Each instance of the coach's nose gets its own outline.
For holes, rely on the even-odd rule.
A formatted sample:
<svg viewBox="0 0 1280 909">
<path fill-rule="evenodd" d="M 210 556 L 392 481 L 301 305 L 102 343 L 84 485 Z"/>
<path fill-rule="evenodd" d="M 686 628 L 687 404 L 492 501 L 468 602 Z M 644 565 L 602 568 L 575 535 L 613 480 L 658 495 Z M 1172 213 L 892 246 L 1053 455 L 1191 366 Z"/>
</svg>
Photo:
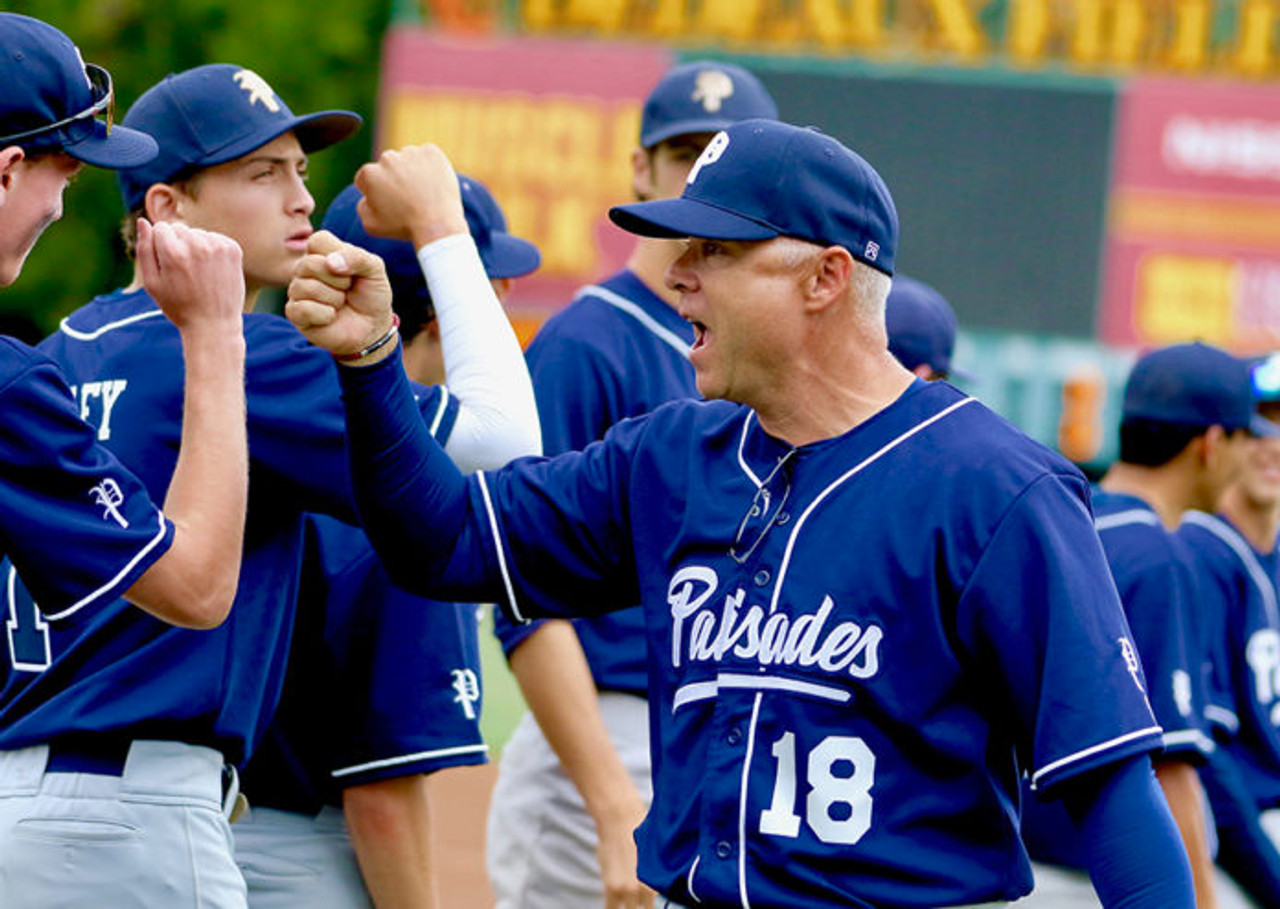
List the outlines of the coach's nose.
<svg viewBox="0 0 1280 909">
<path fill-rule="evenodd" d="M 697 286 L 697 278 L 692 266 L 694 251 L 691 243 L 684 251 L 668 268 L 664 277 L 665 284 L 671 290 L 684 293 L 693 291 Z"/>
</svg>

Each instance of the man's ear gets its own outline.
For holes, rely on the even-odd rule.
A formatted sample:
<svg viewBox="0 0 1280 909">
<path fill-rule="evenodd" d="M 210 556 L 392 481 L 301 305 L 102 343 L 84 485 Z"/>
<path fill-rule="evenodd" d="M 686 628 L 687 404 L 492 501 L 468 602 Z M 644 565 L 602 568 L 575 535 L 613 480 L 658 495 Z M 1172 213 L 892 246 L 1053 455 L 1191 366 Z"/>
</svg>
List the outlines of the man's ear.
<svg viewBox="0 0 1280 909">
<path fill-rule="evenodd" d="M 170 184 L 156 183 L 148 189 L 144 198 L 143 210 L 146 216 L 153 224 L 163 221 L 182 221 L 182 193 Z"/>
<path fill-rule="evenodd" d="M 4 198 L 11 189 L 19 165 L 25 158 L 25 151 L 20 146 L 7 146 L 0 150 L 0 205 L 3 205 Z"/>
<path fill-rule="evenodd" d="M 639 201 L 647 201 L 652 197 L 653 189 L 653 182 L 650 152 L 645 149 L 636 146 L 631 153 L 632 179 L 632 189 L 634 197 Z"/>
<path fill-rule="evenodd" d="M 831 246 L 822 250 L 811 261 L 811 271 L 804 277 L 810 310 L 824 309 L 845 296 L 852 282 L 855 265 L 853 258 L 843 247 Z"/>
</svg>

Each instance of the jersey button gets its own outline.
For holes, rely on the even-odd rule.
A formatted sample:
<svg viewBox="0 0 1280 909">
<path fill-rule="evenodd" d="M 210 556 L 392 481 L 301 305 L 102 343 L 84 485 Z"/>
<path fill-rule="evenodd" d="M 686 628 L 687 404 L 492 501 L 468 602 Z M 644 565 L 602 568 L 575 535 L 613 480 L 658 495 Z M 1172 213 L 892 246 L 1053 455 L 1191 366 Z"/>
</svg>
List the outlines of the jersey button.
<svg viewBox="0 0 1280 909">
<path fill-rule="evenodd" d="M 727 841 L 721 841 L 716 844 L 715 851 L 716 855 L 722 859 L 727 859 L 731 857 L 733 853 L 733 845 Z"/>
<path fill-rule="evenodd" d="M 762 587 L 768 584 L 771 578 L 771 575 L 769 571 L 765 569 L 761 569 L 755 573 L 753 580 L 756 586 Z"/>
<path fill-rule="evenodd" d="M 727 730 L 726 739 L 727 743 L 731 745 L 736 745 L 742 740 L 742 733 L 739 727 L 735 726 Z"/>
</svg>

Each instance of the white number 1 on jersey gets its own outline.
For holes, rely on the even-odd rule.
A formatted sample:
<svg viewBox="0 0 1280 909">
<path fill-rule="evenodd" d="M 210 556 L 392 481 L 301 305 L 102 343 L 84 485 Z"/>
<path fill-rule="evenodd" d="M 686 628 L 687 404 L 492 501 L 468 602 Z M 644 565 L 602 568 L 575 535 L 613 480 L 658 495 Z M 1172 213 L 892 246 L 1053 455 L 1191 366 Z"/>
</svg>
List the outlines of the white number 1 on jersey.
<svg viewBox="0 0 1280 909">
<path fill-rule="evenodd" d="M 871 789 L 874 781 L 875 756 L 861 738 L 847 736 L 828 736 L 809 753 L 806 773 L 809 789 L 805 805 L 805 821 L 821 842 L 849 845 L 857 842 L 870 829 L 872 809 Z M 798 836 L 801 818 L 796 812 L 797 768 L 795 734 L 789 731 L 774 742 L 771 751 L 778 765 L 770 807 L 761 812 L 759 829 L 763 834 L 791 838 Z M 837 765 L 847 762 L 852 772 L 840 775 L 835 774 Z M 848 805 L 847 813 L 841 810 L 839 818 L 831 816 L 834 805 Z"/>
</svg>

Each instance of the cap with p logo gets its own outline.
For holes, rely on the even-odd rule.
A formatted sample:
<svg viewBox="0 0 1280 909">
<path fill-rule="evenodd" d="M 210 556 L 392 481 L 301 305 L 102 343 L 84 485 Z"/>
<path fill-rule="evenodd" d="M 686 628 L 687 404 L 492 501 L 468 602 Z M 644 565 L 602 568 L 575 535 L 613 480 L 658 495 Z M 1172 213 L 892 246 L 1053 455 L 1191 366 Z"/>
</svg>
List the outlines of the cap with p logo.
<svg viewBox="0 0 1280 909">
<path fill-rule="evenodd" d="M 769 120 L 750 120 L 732 125 L 714 137 L 692 168 L 681 198 L 617 206 L 610 210 L 610 218 L 625 230 L 639 235 L 670 238 L 687 237 L 749 241 L 789 236 L 828 246 L 840 246 L 864 263 L 892 276 L 898 237 L 898 217 L 889 190 L 872 166 L 837 140 L 818 131 Z"/>
</svg>

